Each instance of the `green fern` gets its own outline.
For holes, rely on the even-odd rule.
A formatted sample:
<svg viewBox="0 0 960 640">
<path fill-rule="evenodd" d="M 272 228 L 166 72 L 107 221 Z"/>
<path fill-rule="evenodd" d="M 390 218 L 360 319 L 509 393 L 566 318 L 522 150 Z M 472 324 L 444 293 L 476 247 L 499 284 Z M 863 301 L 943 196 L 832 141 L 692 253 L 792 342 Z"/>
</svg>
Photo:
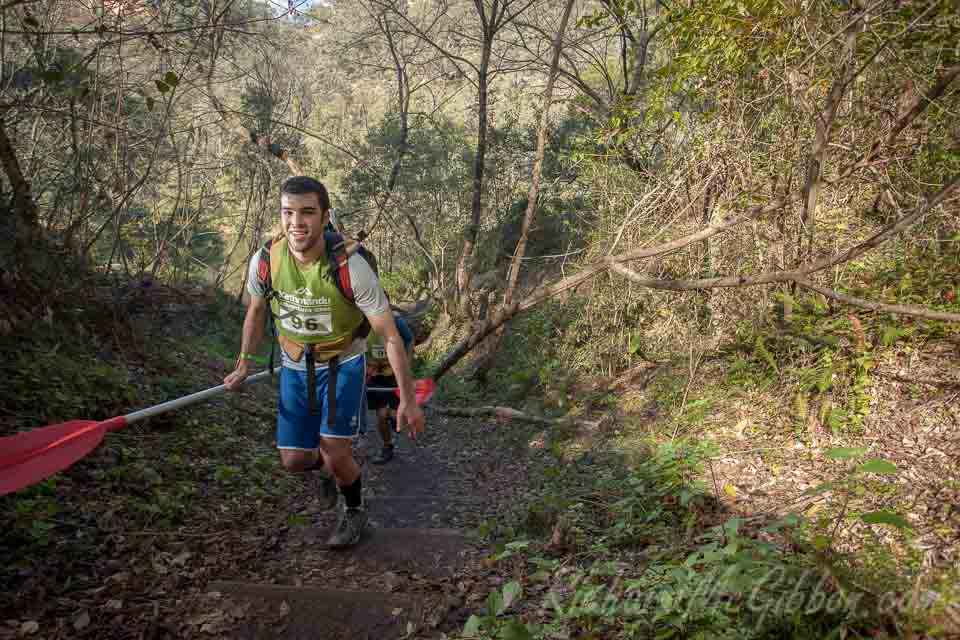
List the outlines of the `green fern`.
<svg viewBox="0 0 960 640">
<path fill-rule="evenodd" d="M 802 429 L 806 424 L 808 417 L 808 399 L 806 394 L 801 388 L 795 395 L 793 405 L 797 428 Z"/>
<path fill-rule="evenodd" d="M 761 336 L 757 336 L 755 343 L 755 355 L 767 364 L 775 372 L 779 374 L 780 372 L 773 355 L 766 347 L 764 338 Z"/>
</svg>

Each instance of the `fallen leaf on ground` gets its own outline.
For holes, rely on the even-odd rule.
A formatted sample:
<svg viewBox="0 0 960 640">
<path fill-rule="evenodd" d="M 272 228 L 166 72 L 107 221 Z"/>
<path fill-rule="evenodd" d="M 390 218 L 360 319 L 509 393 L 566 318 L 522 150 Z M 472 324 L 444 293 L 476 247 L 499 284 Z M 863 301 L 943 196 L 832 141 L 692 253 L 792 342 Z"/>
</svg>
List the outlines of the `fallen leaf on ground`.
<svg viewBox="0 0 960 640">
<path fill-rule="evenodd" d="M 88 611 L 83 611 L 78 615 L 74 618 L 73 623 L 74 628 L 79 631 L 85 628 L 89 625 L 91 620 Z"/>
</svg>

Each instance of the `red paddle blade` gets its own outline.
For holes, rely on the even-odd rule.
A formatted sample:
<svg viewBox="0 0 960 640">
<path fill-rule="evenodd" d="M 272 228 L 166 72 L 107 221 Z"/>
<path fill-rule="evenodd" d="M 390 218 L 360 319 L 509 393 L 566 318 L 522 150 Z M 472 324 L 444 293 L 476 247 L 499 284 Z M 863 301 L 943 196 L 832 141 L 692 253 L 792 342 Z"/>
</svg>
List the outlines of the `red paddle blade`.
<svg viewBox="0 0 960 640">
<path fill-rule="evenodd" d="M 111 422 L 71 421 L 0 438 L 0 495 L 4 495 L 36 483 L 68 467 L 89 453 L 99 444 Z"/>
<path fill-rule="evenodd" d="M 417 404 L 421 406 L 430 400 L 436 389 L 436 384 L 434 380 L 430 379 L 419 379 L 415 381 L 415 399 Z M 399 398 L 400 392 L 398 388 L 394 391 Z"/>
</svg>

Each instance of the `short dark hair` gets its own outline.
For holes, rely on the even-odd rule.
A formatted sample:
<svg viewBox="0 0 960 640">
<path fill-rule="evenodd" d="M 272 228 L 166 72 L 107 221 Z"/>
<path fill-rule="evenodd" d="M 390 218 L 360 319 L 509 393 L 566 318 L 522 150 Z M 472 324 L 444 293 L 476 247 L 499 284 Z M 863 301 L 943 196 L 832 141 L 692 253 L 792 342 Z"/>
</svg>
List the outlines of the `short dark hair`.
<svg viewBox="0 0 960 640">
<path fill-rule="evenodd" d="M 281 188 L 281 194 L 300 195 L 312 193 L 317 194 L 319 204 L 322 211 L 326 211 L 330 209 L 330 202 L 328 193 L 326 187 L 320 182 L 313 178 L 305 176 L 296 176 L 290 178 L 285 181 Z"/>
</svg>

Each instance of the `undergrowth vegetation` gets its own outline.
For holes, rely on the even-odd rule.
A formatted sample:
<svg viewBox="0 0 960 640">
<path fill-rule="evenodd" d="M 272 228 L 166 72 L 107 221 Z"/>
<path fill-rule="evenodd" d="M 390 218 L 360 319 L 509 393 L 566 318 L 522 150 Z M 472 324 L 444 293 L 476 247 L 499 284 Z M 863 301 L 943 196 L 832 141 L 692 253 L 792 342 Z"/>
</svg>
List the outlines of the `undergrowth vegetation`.
<svg viewBox="0 0 960 640">
<path fill-rule="evenodd" d="M 529 500 L 506 520 L 480 528 L 500 544 L 490 560 L 509 580 L 464 627 L 467 638 L 704 638 L 947 637 L 955 631 L 959 515 L 941 505 L 960 485 L 943 456 L 928 467 L 901 442 L 905 433 L 924 443 L 919 451 L 950 451 L 947 421 L 959 418 L 950 405 L 958 385 L 942 377 L 960 347 L 960 327 L 946 322 L 906 319 L 848 308 L 787 290 L 770 297 L 767 312 L 723 324 L 711 340 L 685 341 L 688 334 L 614 316 L 624 310 L 596 286 L 593 298 L 547 304 L 514 323 L 501 348 L 512 355 L 493 370 L 483 391 L 498 402 L 533 406 L 555 417 L 607 412 L 612 417 L 604 432 L 587 437 L 559 426 L 543 436 L 540 472 L 530 483 Z M 905 260 L 897 253 L 868 280 L 850 288 L 850 294 L 885 301 L 909 301 L 955 312 L 960 278 L 954 244 Z M 610 370 L 622 371 L 649 358 L 653 374 L 600 401 L 584 388 Z M 449 384 L 451 402 L 481 392 L 474 382 Z M 676 309 L 651 306 L 651 314 L 672 315 Z"/>
<path fill-rule="evenodd" d="M 919 622 L 933 604 L 910 593 L 909 584 L 886 583 L 884 595 L 861 582 L 838 558 L 828 556 L 809 544 L 801 517 L 743 517 L 729 512 L 699 478 L 714 450 L 705 443 L 682 440 L 664 443 L 649 442 L 639 462 L 623 468 L 616 453 L 594 465 L 573 464 L 547 467 L 547 479 L 530 505 L 527 517 L 512 534 L 518 538 L 500 546 L 494 557 L 513 580 L 489 599 L 485 613 L 469 620 L 463 633 L 471 637 L 538 638 L 804 638 L 849 637 L 894 631 L 894 619 L 902 631 Z M 888 473 L 890 464 L 876 461 L 860 467 L 860 474 Z M 523 617 L 503 615 L 512 602 Z M 544 531 L 552 531 L 547 541 L 532 537 Z M 844 458 L 850 453 L 839 449 L 833 453 Z M 524 597 L 540 606 L 523 605 Z"/>
<path fill-rule="evenodd" d="M 229 553 L 232 536 L 265 537 L 287 510 L 281 507 L 296 481 L 276 472 L 272 405 L 251 404 L 243 394 L 199 405 L 190 411 L 165 414 L 108 434 L 96 449 L 67 470 L 33 486 L 0 498 L 5 525 L 0 533 L 0 610 L 20 612 L 27 630 L 39 620 L 80 614 L 75 632 L 113 616 L 122 607 L 128 629 L 146 628 L 159 610 L 172 617 L 179 588 L 198 576 L 221 574 L 240 560 Z M 176 305 L 191 302 L 190 314 L 159 313 L 148 320 L 155 330 L 147 343 L 124 350 L 124 336 L 115 336 L 115 325 L 95 316 L 99 305 L 90 300 L 85 344 L 37 329 L 29 341 L 20 341 L 0 366 L 5 380 L 2 435 L 69 420 L 103 420 L 219 384 L 232 361 L 228 359 L 241 319 L 237 306 L 225 297 L 213 296 L 204 300 L 181 300 L 168 290 Z M 53 637 L 53 629 L 37 627 L 41 637 Z M 74 601 L 78 592 L 88 593 L 81 602 Z M 222 542 L 222 553 L 208 553 Z M 100 595 L 104 583 L 112 587 Z"/>
</svg>

